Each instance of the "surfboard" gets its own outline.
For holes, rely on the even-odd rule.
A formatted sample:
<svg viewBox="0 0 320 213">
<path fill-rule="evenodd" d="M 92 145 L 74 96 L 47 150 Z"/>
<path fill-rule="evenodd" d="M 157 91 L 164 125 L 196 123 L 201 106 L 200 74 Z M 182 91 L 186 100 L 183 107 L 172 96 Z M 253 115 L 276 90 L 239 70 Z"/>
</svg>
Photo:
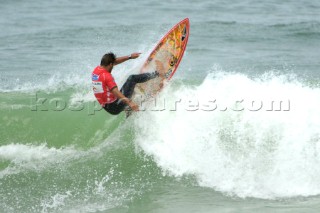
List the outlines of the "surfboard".
<svg viewBox="0 0 320 213">
<path fill-rule="evenodd" d="M 147 101 L 152 98 L 153 98 L 160 92 L 163 87 L 165 81 L 169 81 L 175 73 L 180 63 L 186 48 L 188 42 L 190 25 L 188 18 L 185 18 L 168 31 L 160 40 L 154 48 L 141 68 L 140 73 L 150 72 L 154 72 L 156 69 L 156 63 L 160 63 L 163 65 L 164 73 L 163 78 L 155 78 L 144 83 L 137 84 L 134 91 L 133 95 L 131 99 L 139 105 L 142 101 Z M 127 118 L 131 115 L 132 111 L 127 111 Z"/>
</svg>

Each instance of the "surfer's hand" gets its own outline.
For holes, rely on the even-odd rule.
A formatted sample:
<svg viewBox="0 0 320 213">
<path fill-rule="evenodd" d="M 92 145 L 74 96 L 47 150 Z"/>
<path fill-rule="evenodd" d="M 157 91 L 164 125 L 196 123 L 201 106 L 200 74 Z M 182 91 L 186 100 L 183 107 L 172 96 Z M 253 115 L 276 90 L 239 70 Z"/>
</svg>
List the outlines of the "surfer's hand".
<svg viewBox="0 0 320 213">
<path fill-rule="evenodd" d="M 139 106 L 133 102 L 131 102 L 133 101 L 129 102 L 129 107 L 134 111 L 139 111 Z"/>
<path fill-rule="evenodd" d="M 131 56 L 132 59 L 135 59 L 139 57 L 141 53 L 132 53 Z"/>
</svg>

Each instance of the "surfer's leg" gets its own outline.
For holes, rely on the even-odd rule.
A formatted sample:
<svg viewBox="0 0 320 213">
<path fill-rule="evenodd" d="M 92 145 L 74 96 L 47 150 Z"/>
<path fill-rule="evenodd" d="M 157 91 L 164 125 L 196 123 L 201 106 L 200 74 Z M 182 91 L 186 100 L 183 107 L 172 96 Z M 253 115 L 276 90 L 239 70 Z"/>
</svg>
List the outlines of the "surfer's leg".
<svg viewBox="0 0 320 213">
<path fill-rule="evenodd" d="M 121 89 L 121 93 L 128 98 L 131 98 L 134 91 L 134 89 L 137 83 L 143 83 L 147 81 L 155 78 L 159 76 L 158 72 L 156 71 L 152 73 L 142 73 L 144 74 L 133 75 L 129 76 L 127 80 Z"/>
<path fill-rule="evenodd" d="M 129 79 L 128 77 L 127 81 L 131 81 L 137 83 L 143 83 L 154 78 L 158 77 L 159 75 L 157 71 L 156 71 L 152 73 L 146 73 L 134 75 L 129 76 Z"/>
</svg>

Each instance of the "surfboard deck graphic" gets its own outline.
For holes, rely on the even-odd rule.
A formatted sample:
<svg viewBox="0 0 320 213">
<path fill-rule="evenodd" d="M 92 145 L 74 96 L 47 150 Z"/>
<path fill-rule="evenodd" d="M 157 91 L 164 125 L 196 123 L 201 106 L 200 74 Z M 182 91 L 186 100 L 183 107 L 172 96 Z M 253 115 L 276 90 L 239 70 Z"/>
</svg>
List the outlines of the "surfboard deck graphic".
<svg viewBox="0 0 320 213">
<path fill-rule="evenodd" d="M 143 65 L 140 71 L 141 73 L 150 72 L 154 72 L 156 69 L 156 61 L 161 62 L 164 68 L 165 79 L 160 78 L 156 78 L 151 80 L 144 83 L 137 84 L 133 95 L 131 99 L 136 103 L 141 103 L 142 101 L 146 101 L 156 96 L 158 92 L 162 89 L 163 80 L 170 80 L 176 71 L 179 65 L 185 51 L 189 36 L 190 23 L 188 18 L 185 19 L 176 24 L 173 28 L 169 30 L 165 36 L 160 40 L 151 53 Z M 126 111 L 127 117 L 131 115 L 132 111 Z"/>
</svg>

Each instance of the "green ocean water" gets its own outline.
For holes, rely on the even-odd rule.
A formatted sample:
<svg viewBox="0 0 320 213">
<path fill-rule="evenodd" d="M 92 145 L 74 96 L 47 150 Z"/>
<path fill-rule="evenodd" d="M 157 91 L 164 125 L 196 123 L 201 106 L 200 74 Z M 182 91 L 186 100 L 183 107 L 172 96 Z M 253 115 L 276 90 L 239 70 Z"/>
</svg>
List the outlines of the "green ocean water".
<svg viewBox="0 0 320 213">
<path fill-rule="evenodd" d="M 135 2 L 77 1 L 62 0 L 56 1 L 12 1 L 2 0 L 0 8 L 0 177 L 0 213 L 70 212 L 318 212 L 320 208 L 320 123 L 318 118 L 320 101 L 319 69 L 320 29 L 320 5 L 318 1 L 193 1 L 149 1 L 143 0 Z M 105 52 L 114 51 L 119 57 L 137 51 L 142 52 L 141 57 L 115 67 L 113 74 L 120 87 L 129 75 L 137 72 L 158 40 L 176 23 L 189 16 L 191 26 L 189 42 L 186 52 L 177 72 L 158 97 L 158 105 L 150 105 L 146 109 L 126 119 L 124 113 L 113 117 L 99 107 L 92 93 L 91 82 L 91 73 Z"/>
</svg>

